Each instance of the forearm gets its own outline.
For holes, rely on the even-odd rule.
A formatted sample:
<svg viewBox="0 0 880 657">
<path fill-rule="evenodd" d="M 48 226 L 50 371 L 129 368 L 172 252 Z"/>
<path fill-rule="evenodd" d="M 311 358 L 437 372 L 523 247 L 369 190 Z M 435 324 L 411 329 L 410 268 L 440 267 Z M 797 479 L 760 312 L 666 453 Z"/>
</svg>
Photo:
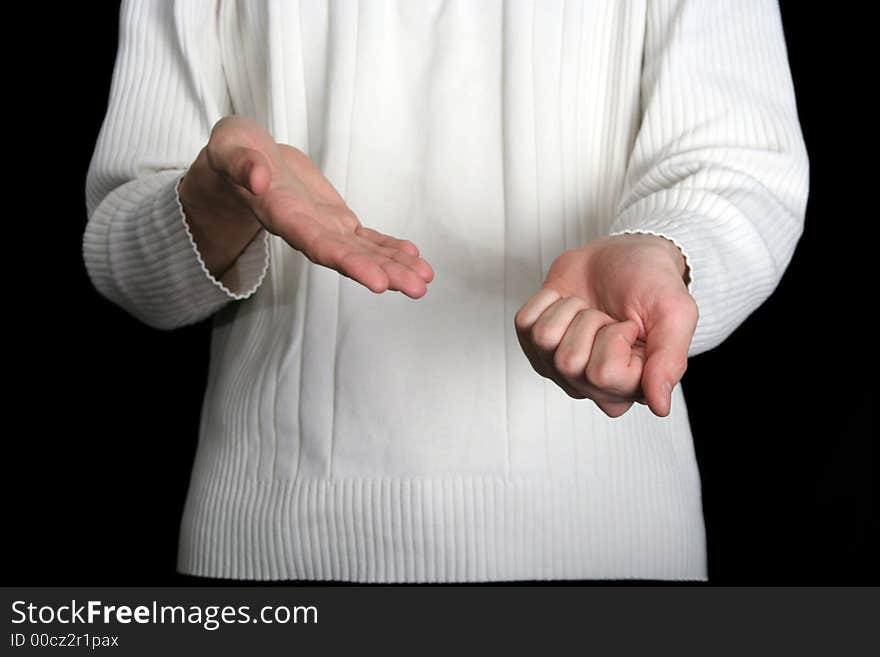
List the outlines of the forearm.
<svg viewBox="0 0 880 657">
<path fill-rule="evenodd" d="M 809 160 L 799 123 L 778 4 L 773 0 L 718 2 L 694 0 L 649 0 L 642 82 L 644 113 L 630 158 L 616 218 L 608 229 L 610 234 L 639 232 L 665 236 L 680 246 L 690 267 L 688 288 L 701 312 L 690 350 L 693 356 L 717 346 L 773 292 L 790 260 L 803 228 L 809 181 Z"/>
<path fill-rule="evenodd" d="M 93 286 L 104 297 L 150 327 L 168 330 L 204 320 L 230 301 L 244 299 L 255 293 L 268 271 L 269 249 L 267 232 L 253 240 L 256 231 L 251 228 L 237 239 L 217 238 L 231 250 L 222 258 L 208 257 L 214 272 L 226 270 L 222 281 L 215 277 L 204 263 L 193 233 L 197 234 L 205 252 L 213 253 L 214 231 L 203 229 L 199 221 L 187 224 L 177 195 L 180 178 L 209 138 L 210 127 L 220 117 L 233 112 L 221 65 L 215 13 L 209 3 L 170 3 L 163 0 L 127 0 L 121 4 L 119 43 L 107 111 L 86 176 L 85 196 L 88 219 L 83 234 L 83 262 Z M 204 25 L 204 39 L 182 28 L 182 24 Z M 198 71 L 199 86 L 191 84 L 194 69 Z M 181 35 L 186 35 L 186 43 L 177 43 Z"/>
</svg>

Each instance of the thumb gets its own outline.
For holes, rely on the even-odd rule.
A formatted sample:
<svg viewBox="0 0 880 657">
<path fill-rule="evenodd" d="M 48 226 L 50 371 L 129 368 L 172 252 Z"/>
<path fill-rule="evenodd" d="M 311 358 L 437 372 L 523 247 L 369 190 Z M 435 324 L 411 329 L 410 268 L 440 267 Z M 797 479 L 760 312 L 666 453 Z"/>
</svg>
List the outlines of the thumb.
<svg viewBox="0 0 880 657">
<path fill-rule="evenodd" d="M 670 410 L 672 388 L 679 382 L 687 367 L 688 350 L 696 327 L 698 315 L 696 305 L 688 293 L 658 302 L 645 322 L 646 330 L 646 362 L 643 370 L 642 389 L 647 402 L 652 412 L 661 417 L 667 416 Z"/>
<path fill-rule="evenodd" d="M 268 160 L 264 154 L 256 149 L 245 146 L 226 144 L 216 142 L 208 145 L 207 154 L 209 164 L 213 170 L 222 175 L 228 182 L 242 187 L 250 193 L 256 195 L 261 195 L 268 189 L 271 175 Z"/>
</svg>

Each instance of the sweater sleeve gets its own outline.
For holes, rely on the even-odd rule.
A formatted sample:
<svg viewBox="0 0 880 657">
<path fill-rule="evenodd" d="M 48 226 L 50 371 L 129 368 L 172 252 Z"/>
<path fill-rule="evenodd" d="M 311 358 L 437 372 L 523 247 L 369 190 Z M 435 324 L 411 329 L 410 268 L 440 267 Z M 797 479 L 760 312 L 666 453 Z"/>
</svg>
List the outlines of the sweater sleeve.
<svg viewBox="0 0 880 657">
<path fill-rule="evenodd" d="M 87 221 L 81 246 L 88 276 L 99 293 L 146 324 L 166 331 L 204 319 L 232 300 L 248 298 L 261 285 L 269 265 L 269 233 L 262 228 L 220 280 L 210 274 L 189 229 L 178 194 L 178 185 L 189 165 L 207 143 L 214 123 L 232 110 L 220 59 L 214 2 L 203 0 L 123 0 L 120 11 L 118 46 L 107 110 L 86 176 Z"/>
<path fill-rule="evenodd" d="M 690 356 L 712 349 L 728 337 L 776 288 L 802 234 L 809 184 L 809 161 L 799 122 L 778 0 L 649 0 L 641 84 L 642 118 L 629 161 L 620 203 L 608 234 L 639 232 L 665 236 L 681 248 L 690 270 L 689 290 L 697 305 L 700 317 L 689 351 Z"/>
</svg>

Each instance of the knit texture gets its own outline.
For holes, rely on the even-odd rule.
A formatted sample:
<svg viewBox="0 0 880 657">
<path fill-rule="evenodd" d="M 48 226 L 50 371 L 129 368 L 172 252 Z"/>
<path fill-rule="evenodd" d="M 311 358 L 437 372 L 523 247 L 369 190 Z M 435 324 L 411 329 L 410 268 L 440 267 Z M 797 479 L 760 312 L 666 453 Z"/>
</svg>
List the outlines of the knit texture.
<svg viewBox="0 0 880 657">
<path fill-rule="evenodd" d="M 645 232 L 675 241 L 686 257 L 700 317 L 689 355 L 716 347 L 775 290 L 802 232 L 809 176 L 777 0 L 635 0 L 631 2 L 419 0 L 250 1 L 124 0 L 110 99 L 86 179 L 85 266 L 97 291 L 146 325 L 168 330 L 211 318 L 210 366 L 196 457 L 181 525 L 178 571 L 208 577 L 398 582 L 632 578 L 705 580 L 707 572 L 700 482 L 684 395 L 676 385 L 670 415 L 658 419 L 642 404 L 611 420 L 589 400 L 575 400 L 532 370 L 517 341 L 512 320 L 562 252 L 602 235 Z M 366 226 L 414 241 L 437 273 L 426 296 L 416 301 L 394 291 L 378 295 L 309 259 L 262 229 L 220 281 L 207 271 L 180 204 L 177 185 L 221 116 L 252 116 L 275 137 L 308 153 Z"/>
</svg>

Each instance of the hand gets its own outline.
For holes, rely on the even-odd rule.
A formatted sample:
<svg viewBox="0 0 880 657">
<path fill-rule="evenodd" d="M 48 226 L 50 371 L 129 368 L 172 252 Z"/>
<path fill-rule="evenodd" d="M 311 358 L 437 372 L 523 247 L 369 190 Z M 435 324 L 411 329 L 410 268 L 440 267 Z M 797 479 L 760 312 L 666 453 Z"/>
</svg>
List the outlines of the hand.
<svg viewBox="0 0 880 657">
<path fill-rule="evenodd" d="M 219 273 L 228 268 L 262 226 L 304 254 L 311 262 L 331 268 L 378 293 L 395 289 L 413 298 L 423 297 L 435 273 L 412 242 L 396 238 L 364 226 L 321 172 L 303 152 L 287 144 L 278 144 L 260 124 L 244 116 L 234 115 L 222 118 L 212 129 L 209 141 L 185 174 L 179 189 L 179 195 L 192 231 L 210 271 Z"/>
<path fill-rule="evenodd" d="M 554 261 L 540 290 L 521 307 L 515 316 L 515 326 L 520 343 L 531 364 L 538 373 L 552 380 L 571 396 L 578 399 L 591 398 L 609 417 L 619 417 L 635 402 L 646 403 L 657 416 L 668 416 L 671 403 L 671 391 L 686 371 L 688 350 L 697 324 L 698 309 L 685 284 L 686 265 L 682 253 L 671 241 L 659 236 L 643 234 L 628 234 L 598 238 L 583 247 L 567 250 Z"/>
</svg>

